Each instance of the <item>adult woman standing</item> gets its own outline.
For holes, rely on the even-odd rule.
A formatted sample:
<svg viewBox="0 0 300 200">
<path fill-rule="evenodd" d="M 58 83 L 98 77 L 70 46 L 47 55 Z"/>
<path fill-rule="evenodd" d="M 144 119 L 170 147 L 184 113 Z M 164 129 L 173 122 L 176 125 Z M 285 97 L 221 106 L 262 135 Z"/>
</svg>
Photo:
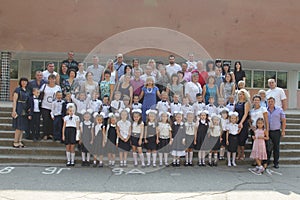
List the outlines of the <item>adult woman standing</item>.
<svg viewBox="0 0 300 200">
<path fill-rule="evenodd" d="M 56 77 L 55 75 L 49 75 L 48 80 L 48 84 L 44 84 L 40 89 L 40 91 L 44 93 L 44 96 L 42 101 L 41 112 L 43 120 L 43 131 L 44 133 L 43 138 L 44 140 L 49 139 L 47 138 L 53 139 L 53 121 L 50 114 L 52 106 L 52 102 L 54 101 L 55 97 L 57 91 L 61 91 L 61 87 L 57 85 L 56 85 L 55 81 Z"/>
<path fill-rule="evenodd" d="M 235 83 L 235 77 L 234 73 L 230 70 L 230 66 L 229 63 L 224 63 L 222 69 L 222 76 L 224 80 L 225 78 L 225 74 L 229 73 L 232 77 L 232 79 Z"/>
<path fill-rule="evenodd" d="M 208 83 L 204 85 L 203 90 L 203 94 L 202 92 L 203 97 L 205 100 L 205 104 L 206 104 L 210 103 L 208 101 L 210 97 L 214 97 L 215 106 L 216 104 L 217 106 L 217 101 L 219 94 L 219 90 L 215 82 L 215 78 L 214 76 L 210 76 L 209 75 L 207 83 L 208 81 Z"/>
<path fill-rule="evenodd" d="M 238 159 L 244 159 L 245 157 L 244 151 L 245 143 L 248 137 L 248 133 L 249 121 L 248 123 L 249 118 L 250 104 L 249 100 L 250 96 L 248 92 L 244 89 L 240 89 L 238 93 L 238 99 L 236 104 L 235 105 L 235 109 L 234 111 L 238 112 L 239 116 L 238 114 L 239 119 L 238 122 L 238 126 L 241 130 L 238 136 L 238 143 L 239 141 L 238 150 Z"/>
<path fill-rule="evenodd" d="M 185 86 L 185 96 L 187 96 L 187 99 L 188 97 L 190 103 L 195 103 L 196 101 L 196 96 L 198 93 L 202 93 L 202 89 L 201 84 L 197 81 L 199 80 L 199 76 L 198 73 L 194 72 L 196 73 L 192 73 L 192 78 L 191 76 L 192 81 L 191 82 L 187 82 Z"/>
<path fill-rule="evenodd" d="M 23 131 L 28 129 L 28 115 L 30 108 L 30 104 L 29 99 L 30 95 L 27 89 L 26 88 L 28 83 L 28 79 L 26 78 L 21 78 L 19 81 L 19 87 L 16 88 L 13 95 L 13 106 L 12 113 L 13 121 L 12 126 L 15 130 L 14 141 L 12 146 L 15 148 L 21 148 L 25 147 L 23 143 L 22 144 L 22 139 Z"/>
<path fill-rule="evenodd" d="M 126 74 L 124 78 L 124 81 L 122 83 L 118 83 L 118 87 L 117 85 L 116 90 L 121 92 L 122 100 L 125 95 L 126 95 L 130 97 L 130 104 L 132 103 L 133 95 L 133 88 L 130 84 L 131 76 L 127 74 Z"/>
<path fill-rule="evenodd" d="M 95 91 L 99 92 L 99 87 L 98 83 L 93 80 L 93 73 L 91 72 L 87 72 L 86 75 L 86 80 L 83 84 L 80 90 L 83 92 L 87 93 L 85 94 L 90 94 L 90 95 Z"/>
<path fill-rule="evenodd" d="M 62 84 L 64 80 L 68 79 L 69 78 L 68 71 L 68 66 L 64 63 L 62 63 L 60 68 L 59 70 L 60 84 Z"/>
<path fill-rule="evenodd" d="M 146 120 L 146 111 L 152 108 L 155 109 L 158 96 L 160 99 L 160 93 L 158 87 L 155 86 L 154 81 L 152 77 L 148 77 L 146 80 L 145 86 L 142 89 L 142 91 L 140 95 L 140 99 L 144 98 L 143 99 L 142 108 L 142 118 L 145 124 Z"/>
<path fill-rule="evenodd" d="M 118 80 L 118 72 L 115 70 L 114 65 L 114 61 L 111 59 L 109 59 L 106 64 L 106 67 L 103 72 L 102 76 L 102 80 L 104 80 L 105 79 L 104 74 L 105 71 L 109 70 L 111 74 L 110 79 L 111 83 L 115 84 Z"/>
<path fill-rule="evenodd" d="M 112 101 L 112 95 L 114 90 L 115 82 L 114 84 L 111 80 L 111 72 L 109 70 L 105 70 L 104 73 L 104 81 L 103 79 L 100 83 L 100 96 L 102 100 L 105 95 L 106 95 L 110 97 L 110 101 Z"/>
<path fill-rule="evenodd" d="M 246 82 L 246 76 L 245 71 L 242 70 L 242 66 L 240 61 L 236 61 L 235 64 L 234 73 L 236 85 L 238 85 L 238 82 L 242 80 L 242 81 Z"/>
<path fill-rule="evenodd" d="M 124 82 L 124 78 L 127 74 L 128 75 L 132 78 L 130 79 L 133 79 L 132 66 L 130 65 L 126 65 L 124 68 L 124 75 L 121 76 L 119 80 L 119 82 Z"/>
<path fill-rule="evenodd" d="M 172 103 L 173 101 L 173 95 L 175 94 L 179 95 L 180 100 L 180 102 L 183 96 L 183 86 L 180 82 L 179 84 L 179 78 L 177 74 L 175 72 L 173 75 L 172 73 L 171 79 L 171 83 L 168 84 L 166 89 L 166 93 L 167 92 L 169 96 L 169 99 Z"/>
<path fill-rule="evenodd" d="M 225 80 L 221 83 L 220 88 L 220 97 L 224 98 L 226 103 L 228 100 L 229 96 L 233 95 L 234 97 L 235 93 L 235 84 L 232 79 L 232 77 L 228 72 L 225 76 Z"/>
<path fill-rule="evenodd" d="M 75 78 L 76 78 L 76 70 L 71 68 L 71 69 L 68 70 L 68 76 L 69 78 L 65 80 L 63 80 L 63 82 L 61 84 L 62 91 L 65 96 L 67 92 L 70 92 L 72 94 L 79 92 L 79 87 L 80 87 L 78 82 L 77 82 Z"/>
</svg>

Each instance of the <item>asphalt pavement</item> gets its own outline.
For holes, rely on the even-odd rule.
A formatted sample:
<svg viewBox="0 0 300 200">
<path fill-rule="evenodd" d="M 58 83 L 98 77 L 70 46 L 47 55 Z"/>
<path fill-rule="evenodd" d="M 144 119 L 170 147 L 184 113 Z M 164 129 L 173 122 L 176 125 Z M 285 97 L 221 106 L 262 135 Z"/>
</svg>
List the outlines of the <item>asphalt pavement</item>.
<svg viewBox="0 0 300 200">
<path fill-rule="evenodd" d="M 131 199 L 205 199 L 267 199 L 300 199 L 300 170 L 299 166 L 283 165 L 278 169 L 271 168 L 266 172 L 260 176 L 249 172 L 250 166 L 242 165 L 230 168 L 226 166 L 210 167 L 184 167 L 152 168 L 135 168 L 131 166 L 124 168 L 117 167 L 113 168 L 106 167 L 102 168 L 85 168 L 77 166 L 74 168 L 67 168 L 63 166 L 28 166 L 0 165 L 0 199 L 44 199 L 118 199 L 122 200 Z"/>
</svg>

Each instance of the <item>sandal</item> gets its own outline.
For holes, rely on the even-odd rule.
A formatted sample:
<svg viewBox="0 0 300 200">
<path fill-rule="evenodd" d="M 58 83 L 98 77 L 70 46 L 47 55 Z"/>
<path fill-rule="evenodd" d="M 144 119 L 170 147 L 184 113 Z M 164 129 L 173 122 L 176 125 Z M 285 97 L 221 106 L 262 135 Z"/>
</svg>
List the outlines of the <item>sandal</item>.
<svg viewBox="0 0 300 200">
<path fill-rule="evenodd" d="M 13 143 L 12 146 L 14 148 L 20 148 L 20 145 L 15 145 L 15 143 Z"/>
</svg>

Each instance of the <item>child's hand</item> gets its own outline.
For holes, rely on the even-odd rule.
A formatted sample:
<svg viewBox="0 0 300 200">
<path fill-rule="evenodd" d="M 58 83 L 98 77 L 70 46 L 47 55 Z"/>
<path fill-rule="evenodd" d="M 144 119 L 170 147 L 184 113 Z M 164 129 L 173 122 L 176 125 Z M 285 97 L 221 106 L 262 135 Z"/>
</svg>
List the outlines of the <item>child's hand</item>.
<svg viewBox="0 0 300 200">
<path fill-rule="evenodd" d="M 143 141 L 146 143 L 148 143 L 148 140 L 146 139 Z"/>
<path fill-rule="evenodd" d="M 222 142 L 223 138 L 220 137 L 220 142 Z"/>
<path fill-rule="evenodd" d="M 170 140 L 169 144 L 172 145 L 173 141 L 173 139 L 170 139 Z"/>
<path fill-rule="evenodd" d="M 241 122 L 239 125 L 238 123 L 238 128 L 241 129 L 243 128 L 243 124 Z"/>
<path fill-rule="evenodd" d="M 142 139 L 139 139 L 138 143 L 141 147 L 142 143 Z"/>
<path fill-rule="evenodd" d="M 226 144 L 227 145 L 229 145 L 229 141 L 227 139 Z"/>
<path fill-rule="evenodd" d="M 65 141 L 65 136 L 63 135 L 62 137 L 62 141 Z"/>
<path fill-rule="evenodd" d="M 252 139 L 255 140 L 257 138 L 254 136 L 252 136 Z"/>
<path fill-rule="evenodd" d="M 52 120 L 56 119 L 54 118 L 56 117 L 51 117 Z"/>
<path fill-rule="evenodd" d="M 158 138 L 156 141 L 157 144 L 160 144 L 158 143 L 160 142 Z"/>
<path fill-rule="evenodd" d="M 91 139 L 90 144 L 93 144 L 93 140 L 92 141 Z"/>
<path fill-rule="evenodd" d="M 79 140 L 79 144 L 82 144 L 82 140 Z"/>
<path fill-rule="evenodd" d="M 28 119 L 31 120 L 33 118 L 30 116 L 28 116 Z"/>
<path fill-rule="evenodd" d="M 194 145 L 198 144 L 196 143 L 198 142 L 194 141 Z"/>
</svg>

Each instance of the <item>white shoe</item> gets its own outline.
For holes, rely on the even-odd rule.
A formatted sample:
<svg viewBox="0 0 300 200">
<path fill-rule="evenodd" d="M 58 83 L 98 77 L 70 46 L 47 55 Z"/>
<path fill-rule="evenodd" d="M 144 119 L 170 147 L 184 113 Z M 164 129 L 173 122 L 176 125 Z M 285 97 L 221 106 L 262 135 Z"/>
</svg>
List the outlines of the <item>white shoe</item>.
<svg viewBox="0 0 300 200">
<path fill-rule="evenodd" d="M 232 162 L 232 166 L 236 167 L 237 166 L 235 162 Z"/>
<path fill-rule="evenodd" d="M 230 161 L 229 163 L 228 161 L 228 167 L 231 167 L 232 166 Z"/>
</svg>

